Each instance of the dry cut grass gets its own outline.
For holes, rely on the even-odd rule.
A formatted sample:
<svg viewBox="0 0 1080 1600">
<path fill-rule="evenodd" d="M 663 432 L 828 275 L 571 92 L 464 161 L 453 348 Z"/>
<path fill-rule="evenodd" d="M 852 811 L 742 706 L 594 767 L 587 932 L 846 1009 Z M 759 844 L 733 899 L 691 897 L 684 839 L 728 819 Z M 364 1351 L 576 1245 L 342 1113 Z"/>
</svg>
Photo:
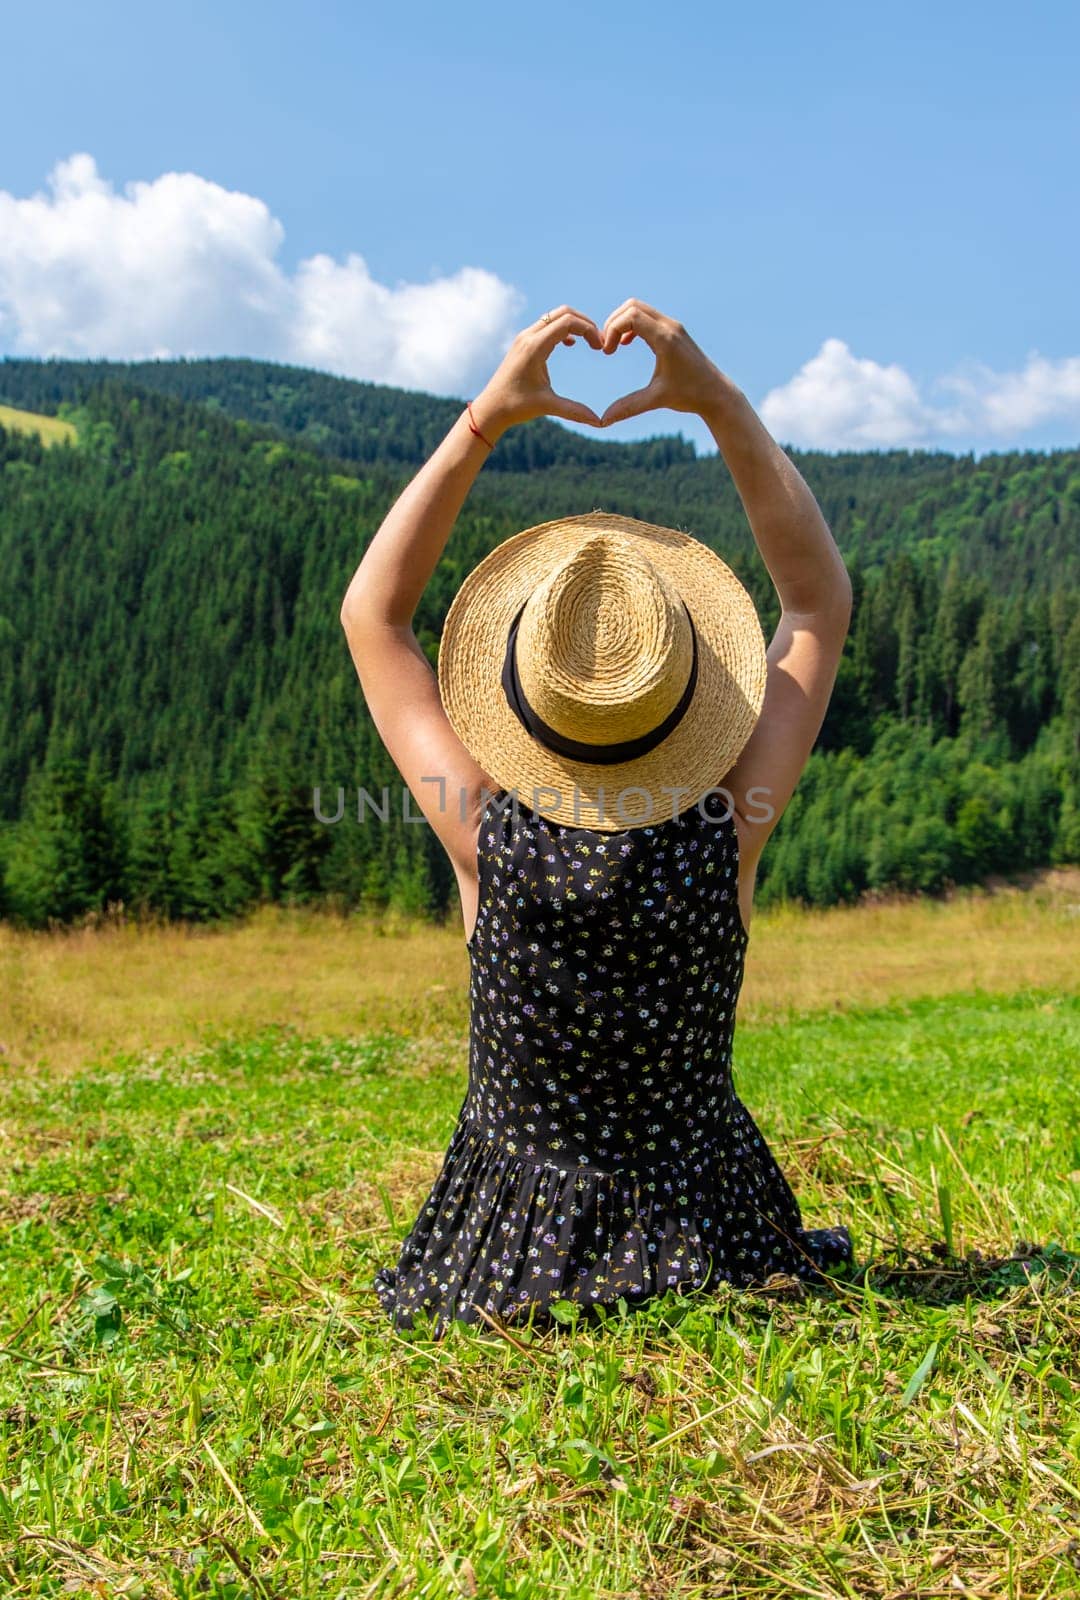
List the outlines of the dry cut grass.
<svg viewBox="0 0 1080 1600">
<path fill-rule="evenodd" d="M 8 1065 L 72 1071 L 108 1052 L 190 1045 L 224 1031 L 277 1022 L 307 1033 L 391 1032 L 429 1038 L 461 1037 L 467 1029 L 467 956 L 456 917 L 446 928 L 268 909 L 239 924 L 221 928 L 106 926 L 58 934 L 22 933 L 0 925 L 0 1056 Z M 1075 994 L 1080 978 L 1080 870 L 1047 874 L 1029 888 L 967 893 L 942 901 L 916 900 L 810 912 L 793 908 L 756 914 L 740 1011 L 743 1022 L 766 1022 L 792 1014 L 878 1005 L 965 992 L 1008 994 L 1037 988 Z"/>
</svg>

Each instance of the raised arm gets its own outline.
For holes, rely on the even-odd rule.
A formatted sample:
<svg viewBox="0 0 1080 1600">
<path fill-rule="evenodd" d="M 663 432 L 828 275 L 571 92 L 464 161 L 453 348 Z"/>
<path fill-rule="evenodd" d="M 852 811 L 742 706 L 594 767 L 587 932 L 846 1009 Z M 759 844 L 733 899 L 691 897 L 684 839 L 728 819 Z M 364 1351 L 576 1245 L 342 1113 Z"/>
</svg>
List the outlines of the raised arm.
<svg viewBox="0 0 1080 1600">
<path fill-rule="evenodd" d="M 781 616 L 767 652 L 768 669 L 763 713 L 726 783 L 743 824 L 740 848 L 748 866 L 755 865 L 765 843 L 791 798 L 825 717 L 850 621 L 852 594 L 850 578 L 816 500 L 792 461 L 772 438 L 744 396 L 725 380 L 725 386 L 703 415 L 730 470 L 780 602 Z"/>
<path fill-rule="evenodd" d="M 602 418 L 604 425 L 660 406 L 699 414 L 706 421 L 735 482 L 757 544 L 781 603 L 781 618 L 767 652 L 768 675 L 762 716 L 724 785 L 732 794 L 740 836 L 740 890 L 744 922 L 748 922 L 756 863 L 768 837 L 790 799 L 824 719 L 850 620 L 851 585 L 844 563 L 814 497 L 792 461 L 775 442 L 744 395 L 701 351 L 681 324 L 634 299 L 612 314 L 603 328 L 606 354 L 639 335 L 658 357 L 651 384 L 613 404 Z"/>
<path fill-rule="evenodd" d="M 464 410 L 440 445 L 394 503 L 366 550 L 344 596 L 340 617 L 372 719 L 399 772 L 448 852 L 458 878 L 467 926 L 475 912 L 476 838 L 483 790 L 491 781 L 459 741 L 443 711 L 435 675 L 415 636 L 412 624 L 416 607 L 435 569 L 470 488 L 494 444 L 509 427 L 543 414 L 599 424 L 591 409 L 552 392 L 545 362 L 559 343 L 573 344 L 579 334 L 598 350 L 600 335 L 595 322 L 564 306 L 518 334 L 490 382 L 472 404 L 472 416 L 482 438 L 471 432 L 469 410 Z"/>
</svg>

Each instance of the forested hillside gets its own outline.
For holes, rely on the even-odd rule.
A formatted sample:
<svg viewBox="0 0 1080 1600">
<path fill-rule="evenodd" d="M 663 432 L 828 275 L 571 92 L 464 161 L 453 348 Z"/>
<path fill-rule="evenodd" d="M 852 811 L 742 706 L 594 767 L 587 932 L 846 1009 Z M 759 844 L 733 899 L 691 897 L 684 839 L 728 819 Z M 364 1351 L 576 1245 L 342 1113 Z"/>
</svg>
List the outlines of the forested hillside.
<svg viewBox="0 0 1080 1600">
<path fill-rule="evenodd" d="M 265 426 L 308 448 L 341 460 L 363 464 L 416 465 L 431 455 L 465 403 L 365 382 L 348 381 L 310 370 L 245 359 L 154 361 L 131 363 L 5 360 L 0 361 L 0 394 L 23 397 L 16 403 L 55 414 L 63 404 L 79 403 L 94 386 L 118 377 L 138 388 L 206 404 L 233 417 Z M 493 472 L 528 470 L 557 463 L 593 466 L 610 460 L 655 468 L 696 457 L 692 443 L 673 437 L 627 446 L 571 433 L 553 421 L 542 420 L 504 436 L 488 467 Z"/>
<path fill-rule="evenodd" d="M 71 418 L 79 443 L 45 448 L 35 436 L 0 432 L 0 913 L 35 925 L 76 918 L 112 901 L 177 917 L 227 916 L 268 897 L 441 909 L 452 903 L 450 875 L 427 827 L 356 820 L 356 788 L 401 790 L 368 720 L 337 616 L 342 594 L 367 541 L 402 485 L 457 415 L 457 403 L 255 362 L 80 363 L 0 362 L 0 402 Z M 835 696 L 816 755 L 762 862 L 760 896 L 826 903 L 888 886 L 929 890 L 1080 855 L 1080 452 L 972 457 L 893 452 L 797 456 L 853 569 L 857 606 Z M 539 421 L 506 437 L 480 477 L 417 619 L 421 641 L 434 662 L 442 619 L 461 578 L 495 543 L 527 524 L 597 506 L 688 528 L 722 553 L 752 590 L 769 627 L 774 602 L 725 468 L 677 437 L 624 446 Z M 346 818 L 323 824 L 312 812 L 316 785 L 330 816 L 344 787 Z"/>
</svg>

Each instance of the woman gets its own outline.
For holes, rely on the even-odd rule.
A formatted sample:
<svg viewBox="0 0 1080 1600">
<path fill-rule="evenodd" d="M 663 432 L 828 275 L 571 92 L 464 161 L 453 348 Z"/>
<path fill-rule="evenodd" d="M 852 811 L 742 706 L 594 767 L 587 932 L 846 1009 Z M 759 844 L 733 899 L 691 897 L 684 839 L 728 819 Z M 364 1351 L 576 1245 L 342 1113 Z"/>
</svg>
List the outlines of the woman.
<svg viewBox="0 0 1080 1600">
<path fill-rule="evenodd" d="M 387 513 L 343 600 L 342 621 L 371 715 L 397 767 L 454 863 L 471 962 L 470 1084 L 444 1165 L 394 1267 L 380 1270 L 374 1288 L 395 1325 L 444 1331 L 452 1320 L 545 1319 L 556 1300 L 592 1307 L 728 1282 L 744 1286 L 780 1271 L 812 1279 L 853 1260 L 847 1228 L 804 1229 L 797 1201 L 731 1082 L 731 1045 L 758 859 L 801 774 L 824 716 L 849 622 L 852 589 L 842 560 L 810 490 L 741 394 L 676 321 L 632 298 L 599 325 L 565 305 L 518 334 L 496 373 Z M 782 607 L 767 653 L 750 599 L 720 558 L 687 534 L 596 511 L 525 531 L 494 550 L 462 585 L 445 623 L 437 678 L 415 640 L 411 620 L 477 472 L 506 429 L 543 414 L 602 426 L 660 407 L 702 416 L 729 467 Z M 607 356 L 639 336 L 657 359 L 651 383 L 609 406 L 603 417 L 553 392 L 545 364 L 557 345 L 580 338 Z"/>
</svg>

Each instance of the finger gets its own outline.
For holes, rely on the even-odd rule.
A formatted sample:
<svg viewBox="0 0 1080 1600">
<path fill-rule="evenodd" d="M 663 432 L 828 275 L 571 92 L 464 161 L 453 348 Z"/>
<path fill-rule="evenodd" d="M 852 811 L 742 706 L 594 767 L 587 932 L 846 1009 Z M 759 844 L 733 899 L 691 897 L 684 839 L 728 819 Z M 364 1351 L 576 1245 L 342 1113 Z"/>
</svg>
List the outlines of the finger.
<svg viewBox="0 0 1080 1600">
<path fill-rule="evenodd" d="M 654 351 L 665 332 L 664 319 L 647 308 L 643 308 L 640 302 L 634 302 L 629 307 L 612 314 L 602 330 L 602 350 L 606 353 L 612 353 L 622 343 L 628 343 L 637 335 Z"/>
<path fill-rule="evenodd" d="M 616 316 L 620 315 L 624 312 L 633 308 L 638 303 L 635 299 L 629 298 L 611 312 L 602 327 L 602 331 L 605 331 L 607 327 Z"/>
<path fill-rule="evenodd" d="M 565 420 L 585 423 L 597 427 L 601 426 L 601 419 L 590 407 L 553 392 L 548 399 L 548 414 Z"/>
<path fill-rule="evenodd" d="M 537 324 L 531 335 L 532 343 L 545 357 L 571 334 L 579 334 L 586 339 L 592 348 L 599 349 L 601 345 L 600 331 L 592 319 L 577 311 L 566 309 L 553 316 L 546 325 Z"/>
<path fill-rule="evenodd" d="M 558 317 L 574 310 L 570 305 L 563 304 L 550 310 L 534 322 L 531 331 L 541 331 Z"/>
<path fill-rule="evenodd" d="M 658 408 L 664 404 L 661 387 L 653 380 L 645 387 L 627 394 L 609 405 L 600 420 L 602 426 L 607 426 Z"/>
<path fill-rule="evenodd" d="M 657 339 L 663 336 L 666 320 L 654 309 L 637 300 L 632 300 L 616 310 L 607 320 L 602 331 L 602 348 L 605 353 L 612 353 L 623 340 L 623 334 L 639 335 L 651 348 L 655 349 Z"/>
<path fill-rule="evenodd" d="M 563 304 L 548 311 L 531 325 L 529 332 L 542 332 L 557 320 L 567 315 L 585 316 L 578 309 L 567 304 Z"/>
<path fill-rule="evenodd" d="M 540 326 L 536 341 L 538 348 L 549 354 L 560 342 L 566 342 L 574 335 L 580 335 L 595 349 L 599 349 L 601 341 L 600 331 L 593 319 L 569 307 L 553 316 L 547 324 Z"/>
<path fill-rule="evenodd" d="M 602 351 L 609 354 L 614 352 L 620 345 L 631 342 L 634 337 L 640 336 L 651 348 L 655 348 L 656 331 L 639 310 L 633 308 L 617 314 L 611 318 L 602 333 Z"/>
<path fill-rule="evenodd" d="M 664 315 L 656 308 L 636 297 L 630 297 L 614 310 L 605 321 L 605 327 L 616 317 L 628 310 L 639 310 L 646 316 L 658 321 L 665 320 Z"/>
</svg>

